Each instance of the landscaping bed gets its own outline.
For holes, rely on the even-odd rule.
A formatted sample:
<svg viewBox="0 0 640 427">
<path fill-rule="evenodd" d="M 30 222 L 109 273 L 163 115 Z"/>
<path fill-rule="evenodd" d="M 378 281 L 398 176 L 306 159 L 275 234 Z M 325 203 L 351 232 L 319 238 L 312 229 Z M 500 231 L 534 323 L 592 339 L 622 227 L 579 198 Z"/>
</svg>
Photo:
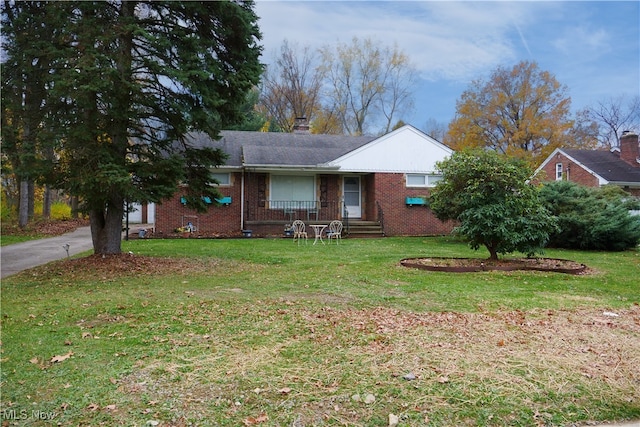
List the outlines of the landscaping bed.
<svg viewBox="0 0 640 427">
<path fill-rule="evenodd" d="M 498 271 L 514 271 L 518 270 L 525 271 L 541 271 L 571 274 L 587 274 L 589 270 L 586 265 L 574 261 L 554 258 L 515 258 L 494 260 L 474 258 L 429 257 L 427 258 L 408 258 L 401 260 L 400 264 L 406 267 L 435 271 L 460 273 L 465 272 Z"/>
</svg>

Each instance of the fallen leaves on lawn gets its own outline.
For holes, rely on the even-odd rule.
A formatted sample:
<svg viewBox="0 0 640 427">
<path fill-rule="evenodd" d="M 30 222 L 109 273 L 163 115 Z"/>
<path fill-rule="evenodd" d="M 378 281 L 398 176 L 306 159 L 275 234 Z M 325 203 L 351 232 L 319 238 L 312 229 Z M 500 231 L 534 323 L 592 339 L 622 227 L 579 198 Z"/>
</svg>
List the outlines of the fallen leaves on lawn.
<svg viewBox="0 0 640 427">
<path fill-rule="evenodd" d="M 625 399 L 639 399 L 637 367 L 640 361 L 640 305 L 616 309 L 617 317 L 605 315 L 602 308 L 582 308 L 571 310 L 541 309 L 466 313 L 448 312 L 415 312 L 389 307 L 312 307 L 296 301 L 285 322 L 280 314 L 283 301 L 262 300 L 233 306 L 240 325 L 244 319 L 256 325 L 254 334 L 262 344 L 249 340 L 250 346 L 224 342 L 230 335 L 221 334 L 216 348 L 210 347 L 212 341 L 189 338 L 184 333 L 163 335 L 164 340 L 184 339 L 191 351 L 200 345 L 203 351 L 201 356 L 181 360 L 180 364 L 154 358 L 145 359 L 129 374 L 118 380 L 119 390 L 155 401 L 174 400 L 181 403 L 183 413 L 205 413 L 211 402 L 234 413 L 245 410 L 239 422 L 249 426 L 264 423 L 281 423 L 278 413 L 266 418 L 265 409 L 279 404 L 278 399 L 288 403 L 294 390 L 300 406 L 300 425 L 312 425 L 315 419 L 338 416 L 347 424 L 361 425 L 367 410 L 365 395 L 358 387 L 371 387 L 372 405 L 388 404 L 383 391 L 399 388 L 433 390 L 430 394 L 409 394 L 398 404 L 422 413 L 419 419 L 428 419 L 429 411 L 452 411 L 458 405 L 445 397 L 451 390 L 464 390 L 464 400 L 480 401 L 486 397 L 486 384 L 499 396 L 524 396 L 532 390 L 537 393 L 573 393 L 571 387 L 587 387 L 603 399 L 618 401 L 621 389 L 629 392 Z M 207 330 L 221 327 L 218 307 L 207 312 L 207 304 L 201 303 L 198 311 L 185 310 L 186 319 Z M 313 364 L 287 350 L 297 346 L 314 354 Z M 245 395 L 252 390 L 251 397 L 238 406 L 230 396 Z M 260 384 L 245 379 L 248 371 L 261 378 Z M 361 384 L 359 379 L 376 378 L 375 383 Z M 278 384 L 271 394 L 264 384 Z M 269 330 L 269 339 L 262 338 L 261 330 Z M 329 414 L 329 408 L 340 408 L 339 414 Z M 249 331 L 243 329 L 240 338 L 250 337 Z M 209 378 L 228 378 L 213 384 Z M 218 337 L 209 331 L 206 336 Z M 182 354 L 182 347 L 175 352 Z"/>
<path fill-rule="evenodd" d="M 264 422 L 268 421 L 268 417 L 266 413 L 262 413 L 256 417 L 252 417 L 252 416 L 246 418 L 243 422 L 244 426 L 249 426 L 263 423 Z"/>
<path fill-rule="evenodd" d="M 50 359 L 50 363 L 59 363 L 64 361 L 70 358 L 74 353 L 70 351 L 70 352 L 67 353 L 63 355 L 58 355 L 54 356 Z"/>
<path fill-rule="evenodd" d="M 88 219 L 67 219 L 65 220 L 42 220 L 30 223 L 25 229 L 20 228 L 17 224 L 3 224 L 2 229 L 2 235 L 31 235 L 46 236 L 48 237 L 61 235 L 75 230 L 79 227 L 89 226 L 89 222 Z"/>
<path fill-rule="evenodd" d="M 200 259 L 188 258 L 156 257 L 139 255 L 128 253 L 101 255 L 96 254 L 81 258 L 67 259 L 37 267 L 31 270 L 34 276 L 40 276 L 57 275 L 78 280 L 99 278 L 104 281 L 113 280 L 118 277 L 128 277 L 142 274 L 149 275 L 181 275 L 185 274 L 210 271 L 223 261 L 213 258 Z"/>
</svg>

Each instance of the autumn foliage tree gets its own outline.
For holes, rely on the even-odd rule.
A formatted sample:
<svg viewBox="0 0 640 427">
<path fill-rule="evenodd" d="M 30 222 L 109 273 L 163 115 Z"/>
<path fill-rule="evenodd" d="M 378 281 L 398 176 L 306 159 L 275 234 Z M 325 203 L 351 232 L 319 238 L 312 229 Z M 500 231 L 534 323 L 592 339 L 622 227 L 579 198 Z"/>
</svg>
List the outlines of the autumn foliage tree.
<svg viewBox="0 0 640 427">
<path fill-rule="evenodd" d="M 466 148 L 488 148 L 507 155 L 525 159 L 532 163 L 544 158 L 561 144 L 566 146 L 568 134 L 573 125 L 570 115 L 570 97 L 566 94 L 567 88 L 560 84 L 550 72 L 539 69 L 537 63 L 524 61 L 510 69 L 499 67 L 493 71 L 488 81 L 474 80 L 457 102 L 456 116 L 449 126 L 444 142 L 456 151 Z"/>
<path fill-rule="evenodd" d="M 454 231 L 466 239 L 474 250 L 484 245 L 489 252 L 491 260 L 498 260 L 498 254 L 504 254 L 516 251 L 531 255 L 538 253 L 543 249 L 549 238 L 549 233 L 555 229 L 555 220 L 539 200 L 537 188 L 527 182 L 533 171 L 524 160 L 502 155 L 495 151 L 479 150 L 457 151 L 449 158 L 437 164 L 443 175 L 443 179 L 438 182 L 430 197 L 430 206 L 437 217 L 443 221 L 454 220 L 460 222 Z"/>
</svg>

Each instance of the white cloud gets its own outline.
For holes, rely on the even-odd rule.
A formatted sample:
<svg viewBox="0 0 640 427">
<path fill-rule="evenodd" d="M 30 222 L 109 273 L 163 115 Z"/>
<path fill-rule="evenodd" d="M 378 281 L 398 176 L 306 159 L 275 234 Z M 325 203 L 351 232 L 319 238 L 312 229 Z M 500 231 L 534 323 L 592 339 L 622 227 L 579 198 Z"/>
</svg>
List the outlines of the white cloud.
<svg viewBox="0 0 640 427">
<path fill-rule="evenodd" d="M 424 85 L 429 87 L 430 97 L 423 97 L 426 101 L 417 100 L 416 105 L 421 116 L 452 115 L 453 102 L 461 93 L 460 89 L 474 79 L 484 78 L 499 65 L 509 67 L 522 60 L 538 61 L 542 68 L 555 74 L 561 83 L 568 85 L 574 98 L 588 100 L 607 92 L 638 92 L 639 36 L 638 4 L 634 2 L 511 1 L 273 1 L 259 0 L 255 3 L 265 47 L 263 61 L 269 62 L 284 40 L 312 48 L 349 42 L 354 36 L 373 39 L 390 46 L 395 43 L 406 53 L 419 71 Z M 448 111 L 432 113 L 423 111 L 439 108 L 444 102 Z M 433 93 L 441 89 L 449 93 Z"/>
<path fill-rule="evenodd" d="M 601 55 L 608 52 L 612 49 L 611 43 L 612 39 L 606 30 L 601 28 L 591 29 L 584 26 L 580 27 L 568 29 L 560 37 L 553 41 L 554 47 L 559 50 L 561 54 L 576 56 L 579 55 L 589 55 L 592 59 L 594 55 Z"/>
<path fill-rule="evenodd" d="M 395 43 L 410 56 L 416 66 L 425 78 L 432 80 L 440 79 L 467 80 L 482 70 L 515 57 L 514 48 L 506 33 L 513 30 L 513 19 L 521 19 L 527 6 L 509 3 L 443 2 L 283 2 L 259 1 L 256 10 L 261 19 L 261 28 L 264 34 L 265 58 L 269 58 L 285 39 L 313 47 L 333 44 L 337 41 L 348 42 L 352 37 L 371 38 L 390 45 Z"/>
</svg>

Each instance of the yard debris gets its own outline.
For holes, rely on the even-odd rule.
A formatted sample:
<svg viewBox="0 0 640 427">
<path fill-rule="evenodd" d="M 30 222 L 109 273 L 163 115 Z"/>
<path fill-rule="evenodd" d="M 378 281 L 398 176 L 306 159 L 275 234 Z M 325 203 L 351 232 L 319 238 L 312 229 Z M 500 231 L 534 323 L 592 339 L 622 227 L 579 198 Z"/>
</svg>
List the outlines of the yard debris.
<svg viewBox="0 0 640 427">
<path fill-rule="evenodd" d="M 50 363 L 58 363 L 66 360 L 70 358 L 74 353 L 70 351 L 70 352 L 67 353 L 63 355 L 58 355 L 54 356 L 50 359 Z"/>
<path fill-rule="evenodd" d="M 244 426 L 249 426 L 262 423 L 268 421 L 269 418 L 266 413 L 263 413 L 256 417 L 252 417 L 252 416 L 246 418 L 243 422 Z"/>
<path fill-rule="evenodd" d="M 410 372 L 403 376 L 403 379 L 408 381 L 412 381 L 417 379 L 416 375 L 412 372 Z"/>
<path fill-rule="evenodd" d="M 399 418 L 397 415 L 390 413 L 388 417 L 388 423 L 389 427 L 394 427 L 398 425 L 399 423 Z"/>
</svg>

